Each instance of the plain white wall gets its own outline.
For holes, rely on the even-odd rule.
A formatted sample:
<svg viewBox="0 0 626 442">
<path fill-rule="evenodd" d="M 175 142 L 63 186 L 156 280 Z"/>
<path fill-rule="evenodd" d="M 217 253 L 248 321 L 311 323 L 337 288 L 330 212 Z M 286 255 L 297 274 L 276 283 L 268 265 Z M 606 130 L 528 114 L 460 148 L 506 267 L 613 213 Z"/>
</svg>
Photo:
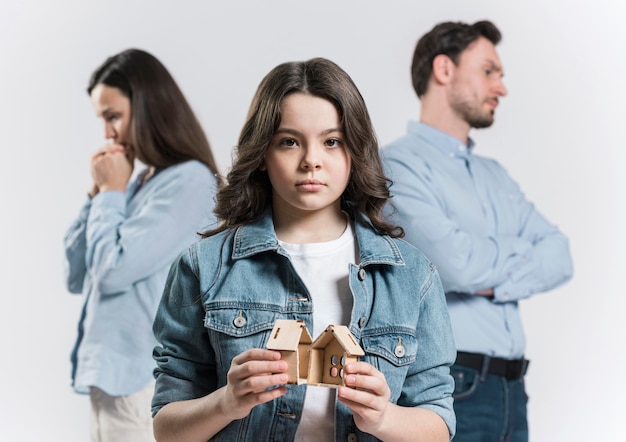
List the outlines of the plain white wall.
<svg viewBox="0 0 626 442">
<path fill-rule="evenodd" d="M 162 60 L 182 87 L 206 130 L 221 168 L 225 171 L 254 90 L 263 76 L 278 63 L 321 56 L 334 60 L 352 76 L 366 100 L 382 145 L 403 134 L 408 120 L 419 117 L 419 103 L 411 88 L 409 68 L 416 39 L 439 21 L 491 19 L 503 30 L 504 39 L 498 50 L 505 65 L 509 96 L 501 101 L 494 127 L 473 133 L 480 153 L 497 159 L 515 176 L 530 199 L 570 237 L 575 266 L 575 279 L 558 290 L 526 300 L 522 306 L 531 362 L 528 380 L 531 441 L 566 441 L 613 440 L 622 433 L 626 331 L 622 317 L 625 237 L 624 180 L 623 105 L 626 101 L 625 14 L 614 0 L 587 2 L 567 0 L 504 2 L 495 0 L 459 1 L 255 1 L 207 2 L 146 0 L 95 2 L 63 0 L 4 0 L 0 5 L 0 185 L 1 199 L 0 234 L 2 238 L 0 333 L 0 439 L 4 441 L 85 441 L 88 433 L 88 398 L 71 392 L 69 358 L 82 299 L 68 294 L 63 284 L 62 235 L 81 205 L 90 182 L 88 164 L 90 153 L 103 143 L 103 129 L 93 113 L 85 88 L 89 75 L 106 57 L 131 46 L 148 50 Z"/>
</svg>

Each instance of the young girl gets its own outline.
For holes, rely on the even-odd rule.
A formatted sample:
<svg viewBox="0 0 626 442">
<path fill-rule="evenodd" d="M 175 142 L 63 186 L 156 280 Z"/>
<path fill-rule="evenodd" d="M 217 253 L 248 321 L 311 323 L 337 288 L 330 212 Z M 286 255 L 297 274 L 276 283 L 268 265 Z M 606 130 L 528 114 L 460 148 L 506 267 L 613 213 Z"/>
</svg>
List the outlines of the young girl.
<svg viewBox="0 0 626 442">
<path fill-rule="evenodd" d="M 74 390 L 79 393 L 91 394 L 91 441 L 153 441 L 150 403 L 153 392 L 153 350 L 155 343 L 152 326 L 170 265 L 179 253 L 198 238 L 197 232 L 214 223 L 213 200 L 218 182 L 216 178 L 217 168 L 208 142 L 188 103 L 166 68 L 152 55 L 140 50 L 129 49 L 107 59 L 92 75 L 88 89 L 96 114 L 101 120 L 108 143 L 94 153 L 91 160 L 92 185 L 86 202 L 65 236 L 67 285 L 70 292 L 84 294 L 84 305 L 78 327 L 78 335 L 72 355 Z M 147 166 L 135 180 L 131 180 L 135 159 Z"/>
<path fill-rule="evenodd" d="M 153 408 L 155 432 L 159 441 L 197 441 L 386 440 L 450 440 L 455 424 L 452 404 L 453 381 L 448 370 L 456 356 L 443 292 L 435 269 L 419 251 L 398 238 L 403 230 L 386 223 L 380 213 L 389 195 L 378 154 L 377 143 L 364 101 L 349 76 L 334 63 L 321 58 L 279 65 L 263 79 L 253 100 L 239 140 L 237 157 L 228 176 L 228 184 L 218 192 L 215 212 L 224 223 L 180 256 L 172 266 L 153 329 L 160 344 L 153 353 L 158 364 Z M 286 365 L 278 352 L 264 349 L 276 319 L 302 319 L 315 338 L 330 324 L 346 324 L 366 354 L 359 362 L 345 365 L 345 387 L 333 388 L 287 384 Z"/>
</svg>

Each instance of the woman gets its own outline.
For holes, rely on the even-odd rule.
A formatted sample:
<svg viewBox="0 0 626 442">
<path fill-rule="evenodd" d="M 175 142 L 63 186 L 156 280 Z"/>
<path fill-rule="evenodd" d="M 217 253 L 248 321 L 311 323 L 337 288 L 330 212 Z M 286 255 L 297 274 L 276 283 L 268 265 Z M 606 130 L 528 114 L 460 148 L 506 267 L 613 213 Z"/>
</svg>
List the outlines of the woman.
<svg viewBox="0 0 626 442">
<path fill-rule="evenodd" d="M 104 125 L 105 137 L 109 142 L 95 152 L 91 159 L 92 185 L 86 202 L 65 236 L 67 286 L 70 292 L 84 294 L 84 305 L 78 326 L 78 337 L 71 357 L 73 386 L 76 392 L 90 394 L 92 409 L 92 441 L 153 440 L 150 405 L 153 389 L 153 367 L 152 350 L 155 344 L 151 328 L 170 264 L 183 249 L 198 238 L 196 233 L 214 224 L 214 195 L 220 182 L 216 165 L 206 136 L 179 88 L 165 67 L 153 56 L 141 50 L 129 49 L 109 58 L 93 73 L 87 89 L 96 113 Z M 146 167 L 132 179 L 136 159 Z"/>
</svg>

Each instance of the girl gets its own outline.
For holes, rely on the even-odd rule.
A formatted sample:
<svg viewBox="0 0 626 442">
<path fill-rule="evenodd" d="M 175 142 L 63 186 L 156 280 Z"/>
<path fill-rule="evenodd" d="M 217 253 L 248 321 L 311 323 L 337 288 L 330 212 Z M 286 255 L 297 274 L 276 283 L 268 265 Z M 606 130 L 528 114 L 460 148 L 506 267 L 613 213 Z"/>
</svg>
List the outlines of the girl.
<svg viewBox="0 0 626 442">
<path fill-rule="evenodd" d="M 134 441 L 153 440 L 150 402 L 153 391 L 153 360 L 151 355 L 155 342 L 151 328 L 169 267 L 178 254 L 196 238 L 196 232 L 215 222 L 212 212 L 214 195 L 218 183 L 216 166 L 208 141 L 185 98 L 165 67 L 153 56 L 143 51 L 130 49 L 109 58 L 93 73 L 87 89 L 97 116 L 103 121 L 105 136 L 109 141 L 91 157 L 91 173 L 93 180 L 88 199 L 65 237 L 67 285 L 70 292 L 84 294 L 84 305 L 78 327 L 78 337 L 71 357 L 73 386 L 77 393 L 89 393 L 92 398 L 92 441 Z M 147 166 L 134 181 L 130 181 L 136 159 Z"/>
<path fill-rule="evenodd" d="M 187 441 L 370 440 L 449 440 L 455 426 L 452 404 L 453 381 L 448 372 L 455 354 L 445 300 L 436 270 L 419 251 L 398 238 L 403 230 L 387 223 L 380 214 L 389 194 L 378 154 L 377 143 L 364 101 L 349 76 L 334 63 L 321 58 L 279 65 L 263 79 L 253 100 L 239 140 L 238 153 L 228 177 L 228 184 L 218 192 L 215 212 L 223 224 L 182 254 L 172 266 L 153 329 L 160 344 L 154 354 L 158 365 L 153 410 L 157 440 Z M 366 354 L 359 362 L 345 365 L 345 387 L 334 389 L 302 385 L 287 385 L 286 364 L 277 352 L 264 349 L 276 319 L 301 319 L 316 337 L 330 324 L 347 324 Z"/>
</svg>

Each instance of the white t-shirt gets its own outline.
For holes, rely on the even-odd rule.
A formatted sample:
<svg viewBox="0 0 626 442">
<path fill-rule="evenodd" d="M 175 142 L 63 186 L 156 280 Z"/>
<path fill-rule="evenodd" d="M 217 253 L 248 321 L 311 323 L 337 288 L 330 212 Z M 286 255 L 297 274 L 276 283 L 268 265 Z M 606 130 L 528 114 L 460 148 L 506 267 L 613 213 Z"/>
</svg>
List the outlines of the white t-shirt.
<svg viewBox="0 0 626 442">
<path fill-rule="evenodd" d="M 330 325 L 349 325 L 353 301 L 349 286 L 349 263 L 356 263 L 356 245 L 352 228 L 349 222 L 346 230 L 338 239 L 322 243 L 292 244 L 279 241 L 281 245 L 289 254 L 295 269 L 309 291 L 313 304 L 313 330 L 309 330 L 314 340 Z M 295 437 L 295 441 L 333 441 L 335 436 L 334 415 L 336 389 L 316 386 L 307 386 L 302 418 Z"/>
</svg>

